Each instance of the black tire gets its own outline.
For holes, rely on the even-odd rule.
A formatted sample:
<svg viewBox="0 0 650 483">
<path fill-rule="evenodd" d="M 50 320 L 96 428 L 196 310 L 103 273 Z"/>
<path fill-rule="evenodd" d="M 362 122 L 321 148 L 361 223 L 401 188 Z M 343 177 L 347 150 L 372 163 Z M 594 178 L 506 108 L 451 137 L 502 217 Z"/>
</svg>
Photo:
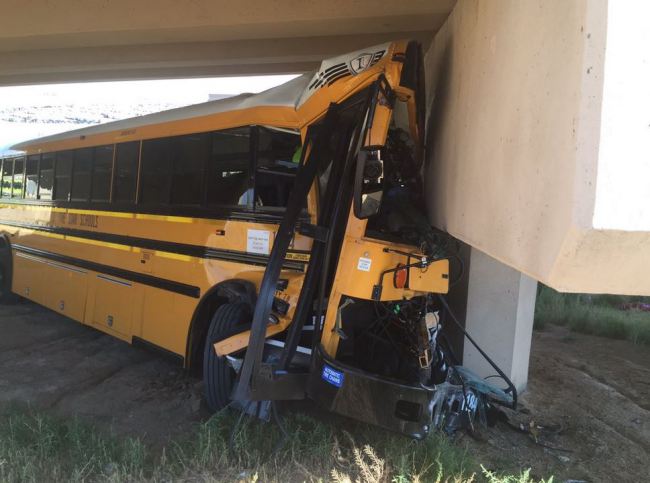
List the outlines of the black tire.
<svg viewBox="0 0 650 483">
<path fill-rule="evenodd" d="M 234 370 L 228 363 L 226 357 L 217 357 L 212 344 L 250 328 L 251 310 L 247 303 L 227 303 L 219 307 L 213 315 L 207 335 L 204 349 L 203 368 L 204 391 L 208 407 L 215 412 L 230 404 L 230 397 L 236 377 Z"/>
<path fill-rule="evenodd" d="M 7 304 L 14 303 L 19 299 L 11 290 L 11 270 L 10 259 L 7 254 L 0 252 L 0 304 Z"/>
</svg>

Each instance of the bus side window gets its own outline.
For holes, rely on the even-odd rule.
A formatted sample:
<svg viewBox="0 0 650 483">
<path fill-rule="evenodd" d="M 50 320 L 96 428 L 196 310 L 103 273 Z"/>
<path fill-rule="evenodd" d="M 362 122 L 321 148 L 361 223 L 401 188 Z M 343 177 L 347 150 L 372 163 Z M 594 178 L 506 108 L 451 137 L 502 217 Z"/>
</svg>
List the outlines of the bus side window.
<svg viewBox="0 0 650 483">
<path fill-rule="evenodd" d="M 11 195 L 13 163 L 13 159 L 4 159 L 2 165 L 1 188 L 1 196 L 4 198 L 10 197 Z"/>
<path fill-rule="evenodd" d="M 252 191 L 250 183 L 249 167 L 251 155 L 250 142 L 250 127 L 246 127 L 214 132 L 213 135 L 212 149 L 207 171 L 207 203 L 211 206 L 243 206 L 252 207 Z"/>
<path fill-rule="evenodd" d="M 135 198 L 137 185 L 138 163 L 140 142 L 132 142 L 117 144 L 116 149 L 114 188 L 113 189 L 113 201 L 119 203 L 131 203 L 135 202 Z"/>
<path fill-rule="evenodd" d="M 171 172 L 173 157 L 173 142 L 172 138 L 160 138 L 143 141 L 141 161 L 141 175 L 140 202 L 143 204 L 155 205 L 168 204 L 170 200 L 171 186 Z"/>
<path fill-rule="evenodd" d="M 94 147 L 93 165 L 91 187 L 91 201 L 96 202 L 110 202 L 111 181 L 112 177 L 114 145 Z"/>
<path fill-rule="evenodd" d="M 93 152 L 93 148 L 82 148 L 74 151 L 74 161 L 72 178 L 71 199 L 73 201 L 88 201 L 90 194 L 90 187 L 91 175 Z"/>
<path fill-rule="evenodd" d="M 71 178 L 73 162 L 73 151 L 62 151 L 56 153 L 56 159 L 54 177 L 54 200 L 69 201 L 71 185 Z"/>
<path fill-rule="evenodd" d="M 259 127 L 257 162 L 255 180 L 255 207 L 286 207 L 290 193 L 292 189 L 301 154 L 301 139 L 298 132 L 294 133 L 285 131 Z"/>
<path fill-rule="evenodd" d="M 37 199 L 38 183 L 38 166 L 40 155 L 32 155 L 27 157 L 26 166 L 25 199 Z"/>
<path fill-rule="evenodd" d="M 54 176 L 54 153 L 48 153 L 42 155 L 40 163 L 38 187 L 38 198 L 42 200 L 51 200 L 52 196 Z"/>
<path fill-rule="evenodd" d="M 25 162 L 25 158 L 19 158 L 14 161 L 13 181 L 12 184 L 12 190 L 11 194 L 12 198 L 23 198 L 23 186 L 24 176 Z"/>
<path fill-rule="evenodd" d="M 171 200 L 172 204 L 181 205 L 198 205 L 203 203 L 203 184 L 205 176 L 205 168 L 209 160 L 211 147 L 211 133 L 200 133 L 172 138 L 174 151 L 172 183 Z"/>
</svg>

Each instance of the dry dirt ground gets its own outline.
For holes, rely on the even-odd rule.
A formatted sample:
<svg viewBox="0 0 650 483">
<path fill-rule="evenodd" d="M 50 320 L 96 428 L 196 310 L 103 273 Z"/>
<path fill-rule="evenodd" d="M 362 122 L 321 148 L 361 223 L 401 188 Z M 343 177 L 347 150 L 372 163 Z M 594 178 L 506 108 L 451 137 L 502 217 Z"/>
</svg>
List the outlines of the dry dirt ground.
<svg viewBox="0 0 650 483">
<path fill-rule="evenodd" d="M 487 431 L 486 442 L 470 442 L 470 448 L 477 451 L 480 461 L 491 461 L 511 468 L 532 467 L 532 473 L 539 476 L 554 474 L 559 481 L 573 480 L 593 482 L 650 482 L 650 348 L 624 341 L 573 333 L 564 327 L 550 326 L 545 330 L 533 334 L 528 391 L 522 397 L 524 412 L 510 417 L 510 424 L 529 429 L 533 423 L 533 434 L 519 432 L 501 423 Z"/>
<path fill-rule="evenodd" d="M 625 342 L 571 333 L 564 328 L 554 327 L 534 334 L 529 389 L 522 399 L 526 411 L 510 418 L 511 425 L 530 428 L 531 420 L 537 438 L 502 423 L 484 433 L 482 442 L 463 436 L 457 444 L 466 445 L 489 468 L 512 469 L 531 467 L 535 476 L 556 474 L 556 480 L 611 481 L 650 481 L 650 348 Z M 129 345 L 28 302 L 0 307 L 0 406 L 14 402 L 23 403 L 64 416 L 74 415 L 120 434 L 136 435 L 155 445 L 162 445 L 170 438 L 188 431 L 192 424 L 204 420 L 209 416 L 201 404 L 201 383 L 158 355 Z"/>
<path fill-rule="evenodd" d="M 29 302 L 22 302 L 14 305 L 0 306 L 0 405 L 13 402 L 26 403 L 35 408 L 47 410 L 63 416 L 74 415 L 112 429 L 117 433 L 142 436 L 149 442 L 162 444 L 169 438 L 188 430 L 188 423 L 204 419 L 205 415 L 201 413 L 201 382 L 184 374 L 181 368 L 158 355 L 130 345 Z"/>
</svg>

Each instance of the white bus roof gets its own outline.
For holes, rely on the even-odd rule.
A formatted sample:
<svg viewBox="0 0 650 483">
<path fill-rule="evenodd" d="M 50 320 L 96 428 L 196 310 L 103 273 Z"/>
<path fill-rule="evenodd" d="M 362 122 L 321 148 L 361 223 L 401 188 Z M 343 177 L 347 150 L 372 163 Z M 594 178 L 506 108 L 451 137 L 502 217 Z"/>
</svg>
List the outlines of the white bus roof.
<svg viewBox="0 0 650 483">
<path fill-rule="evenodd" d="M 35 144 L 42 144 L 116 131 L 123 131 L 153 124 L 158 124 L 212 115 L 232 111 L 264 106 L 298 108 L 317 90 L 330 84 L 340 77 L 359 74 L 384 58 L 391 45 L 390 42 L 323 60 L 318 71 L 304 74 L 281 85 L 256 94 L 245 94 L 131 118 L 87 127 L 17 143 L 4 152 L 0 152 L 0 155 L 10 156 L 20 154 L 27 148 Z"/>
<path fill-rule="evenodd" d="M 302 75 L 283 84 L 257 94 L 244 94 L 223 99 L 206 102 L 112 122 L 91 126 L 18 143 L 9 148 L 5 155 L 18 154 L 31 144 L 55 142 L 81 136 L 86 136 L 121 130 L 127 130 L 147 125 L 200 117 L 224 112 L 261 106 L 291 107 L 296 108 L 314 73 Z"/>
</svg>

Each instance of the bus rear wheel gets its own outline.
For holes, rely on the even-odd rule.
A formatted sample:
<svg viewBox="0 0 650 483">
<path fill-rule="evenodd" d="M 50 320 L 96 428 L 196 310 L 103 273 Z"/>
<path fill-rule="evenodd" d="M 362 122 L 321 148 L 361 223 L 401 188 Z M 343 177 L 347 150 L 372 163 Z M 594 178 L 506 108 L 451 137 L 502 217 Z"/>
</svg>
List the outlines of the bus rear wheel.
<svg viewBox="0 0 650 483">
<path fill-rule="evenodd" d="M 215 412 L 230 404 L 230 396 L 236 377 L 235 372 L 228 362 L 227 357 L 218 357 L 212 345 L 217 342 L 250 328 L 251 308 L 247 303 L 227 303 L 219 307 L 213 315 L 205 342 L 203 364 L 204 391 L 208 407 Z"/>
<path fill-rule="evenodd" d="M 0 257 L 0 304 L 7 304 L 16 302 L 18 298 L 11 290 L 11 278 L 7 263 L 4 260 L 5 257 Z"/>
</svg>

